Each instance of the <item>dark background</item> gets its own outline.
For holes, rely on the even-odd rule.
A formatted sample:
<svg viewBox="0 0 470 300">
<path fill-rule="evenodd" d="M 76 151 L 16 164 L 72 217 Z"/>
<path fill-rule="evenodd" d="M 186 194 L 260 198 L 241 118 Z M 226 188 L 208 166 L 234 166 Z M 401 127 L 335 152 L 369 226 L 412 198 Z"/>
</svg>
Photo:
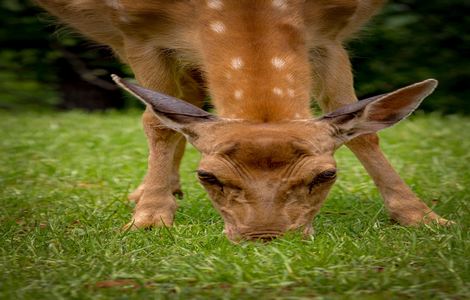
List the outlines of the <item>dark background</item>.
<svg viewBox="0 0 470 300">
<path fill-rule="evenodd" d="M 357 93 L 361 98 L 390 91 L 404 85 L 432 77 L 439 80 L 440 84 L 434 95 L 421 106 L 423 110 L 447 113 L 470 114 L 470 64 L 467 58 L 470 53 L 470 0 L 438 0 L 428 1 L 406 0 L 402 1 L 391 1 L 385 8 L 364 30 L 357 38 L 348 44 L 355 72 Z M 110 82 L 109 75 L 113 73 L 133 76 L 128 68 L 118 63 L 109 50 L 85 40 L 71 30 L 54 24 L 54 19 L 27 0 L 1 0 L 0 5 L 0 109 L 15 112 L 29 110 L 71 109 L 78 108 L 88 110 L 125 109 L 137 104 L 127 98 Z"/>
</svg>

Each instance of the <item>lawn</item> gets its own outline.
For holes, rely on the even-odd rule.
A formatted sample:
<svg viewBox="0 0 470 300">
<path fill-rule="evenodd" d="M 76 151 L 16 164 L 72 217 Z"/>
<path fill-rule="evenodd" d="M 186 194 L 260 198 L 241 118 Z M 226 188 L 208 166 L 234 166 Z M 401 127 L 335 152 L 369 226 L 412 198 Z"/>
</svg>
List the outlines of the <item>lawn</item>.
<svg viewBox="0 0 470 300">
<path fill-rule="evenodd" d="M 312 299 L 470 299 L 469 241 L 470 209 L 470 119 L 456 116 L 418 115 L 381 134 L 383 147 L 394 165 L 418 194 L 441 215 L 458 223 L 449 229 L 430 226 L 407 228 L 396 225 L 388 219 L 377 191 L 363 169 L 347 149 L 342 149 L 337 153 L 339 178 L 319 216 L 314 221 L 316 235 L 307 241 L 293 234 L 266 244 L 258 243 L 232 244 L 222 235 L 223 222 L 211 205 L 195 175 L 199 154 L 189 146 L 182 168 L 184 198 L 180 200 L 175 227 L 146 231 L 124 232 L 119 228 L 130 220 L 133 205 L 125 197 L 139 183 L 145 172 L 147 150 L 138 112 L 132 111 L 127 113 L 90 114 L 78 113 L 28 113 L 16 114 L 0 113 L 0 271 L 0 299 Z"/>
</svg>

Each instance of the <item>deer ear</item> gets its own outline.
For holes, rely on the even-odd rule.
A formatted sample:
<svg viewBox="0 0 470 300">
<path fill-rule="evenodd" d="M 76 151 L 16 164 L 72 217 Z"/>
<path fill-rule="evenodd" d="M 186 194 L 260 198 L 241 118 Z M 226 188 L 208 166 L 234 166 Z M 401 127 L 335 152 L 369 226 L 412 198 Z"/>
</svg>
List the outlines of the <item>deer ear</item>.
<svg viewBox="0 0 470 300">
<path fill-rule="evenodd" d="M 323 116 L 319 120 L 323 122 L 327 122 L 335 128 L 335 134 L 343 143 L 363 134 L 372 133 L 391 126 L 397 123 L 412 113 L 428 95 L 430 95 L 437 86 L 437 81 L 433 79 L 429 79 L 424 81 L 407 86 L 390 93 L 372 97 L 344 107 Z"/>
<path fill-rule="evenodd" d="M 176 131 L 186 134 L 187 132 L 188 125 L 196 123 L 212 121 L 217 120 L 217 117 L 191 104 L 179 99 L 151 90 L 142 87 L 136 84 L 131 83 L 113 74 L 112 78 L 117 84 L 140 100 L 149 107 L 162 122 L 166 126 Z"/>
</svg>

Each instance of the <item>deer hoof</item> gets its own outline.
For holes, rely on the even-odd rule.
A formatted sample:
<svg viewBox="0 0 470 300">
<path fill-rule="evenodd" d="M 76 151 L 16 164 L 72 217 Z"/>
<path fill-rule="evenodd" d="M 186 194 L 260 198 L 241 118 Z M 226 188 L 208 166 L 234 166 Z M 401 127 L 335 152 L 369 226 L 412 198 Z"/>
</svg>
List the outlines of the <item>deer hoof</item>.
<svg viewBox="0 0 470 300">
<path fill-rule="evenodd" d="M 134 218 L 122 228 L 125 231 L 143 229 L 149 229 L 159 227 L 171 227 L 173 223 L 173 215 L 166 214 L 162 213 L 156 213 L 154 216 L 146 218 Z"/>
<path fill-rule="evenodd" d="M 424 213 L 426 212 L 416 212 L 414 213 L 410 212 L 406 214 L 394 215 L 392 213 L 392 218 L 400 224 L 404 226 L 409 226 L 413 227 L 414 226 L 429 225 L 450 226 L 455 224 L 455 222 L 446 219 L 441 217 L 435 213 L 431 211 Z"/>
<path fill-rule="evenodd" d="M 156 207 L 141 207 L 137 206 L 132 220 L 123 227 L 124 230 L 146 229 L 154 227 L 171 227 L 173 223 L 174 217 L 177 207 L 176 203 L 172 202 L 162 206 Z"/>
</svg>

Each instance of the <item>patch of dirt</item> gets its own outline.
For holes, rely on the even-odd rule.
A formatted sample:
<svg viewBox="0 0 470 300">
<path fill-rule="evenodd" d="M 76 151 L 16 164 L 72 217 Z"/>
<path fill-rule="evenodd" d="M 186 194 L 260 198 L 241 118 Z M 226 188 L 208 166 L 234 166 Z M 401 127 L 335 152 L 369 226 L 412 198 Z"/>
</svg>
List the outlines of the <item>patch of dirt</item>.
<svg viewBox="0 0 470 300">
<path fill-rule="evenodd" d="M 142 286 L 141 284 L 136 281 L 132 279 L 116 279 L 114 280 L 108 280 L 96 282 L 94 285 L 95 288 L 112 288 L 116 287 L 131 288 L 141 288 Z"/>
</svg>

